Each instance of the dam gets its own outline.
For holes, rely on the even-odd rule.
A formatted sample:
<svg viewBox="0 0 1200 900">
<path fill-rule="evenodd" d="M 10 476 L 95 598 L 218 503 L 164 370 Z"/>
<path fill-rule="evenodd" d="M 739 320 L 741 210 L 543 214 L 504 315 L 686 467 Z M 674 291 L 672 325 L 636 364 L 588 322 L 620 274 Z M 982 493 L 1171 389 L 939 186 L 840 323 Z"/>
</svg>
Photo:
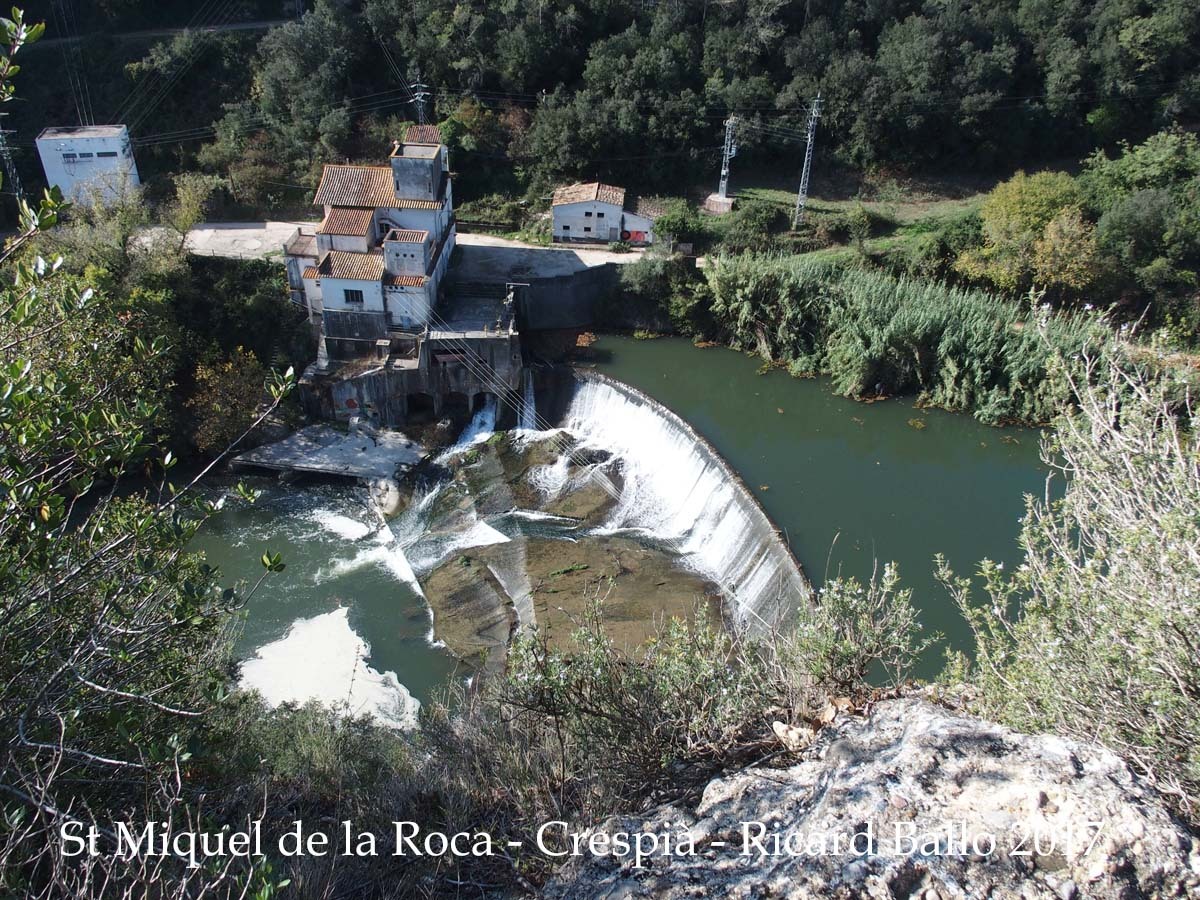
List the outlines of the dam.
<svg viewBox="0 0 1200 900">
<path fill-rule="evenodd" d="M 499 403 L 485 403 L 470 417 L 454 442 L 411 470 L 400 487 L 405 499 L 396 517 L 383 520 L 367 487 L 347 482 L 281 485 L 260 478 L 263 507 L 241 507 L 225 487 L 229 507 L 198 535 L 196 547 L 230 571 L 263 534 L 285 550 L 288 567 L 268 589 L 274 601 L 252 610 L 241 645 L 243 683 L 276 702 L 349 697 L 356 711 L 401 728 L 412 724 L 416 704 L 451 672 L 466 677 L 501 667 L 512 635 L 535 628 L 555 641 L 567 638 L 592 599 L 600 599 L 618 640 L 631 645 L 650 637 L 664 616 L 713 615 L 736 628 L 760 634 L 812 601 L 812 590 L 785 541 L 732 469 L 687 423 L 646 394 L 605 375 L 562 367 L 526 372 L 508 414 L 514 427 L 501 431 Z M 309 674 L 315 648 L 353 656 L 353 661 L 329 668 L 317 694 Z"/>
</svg>

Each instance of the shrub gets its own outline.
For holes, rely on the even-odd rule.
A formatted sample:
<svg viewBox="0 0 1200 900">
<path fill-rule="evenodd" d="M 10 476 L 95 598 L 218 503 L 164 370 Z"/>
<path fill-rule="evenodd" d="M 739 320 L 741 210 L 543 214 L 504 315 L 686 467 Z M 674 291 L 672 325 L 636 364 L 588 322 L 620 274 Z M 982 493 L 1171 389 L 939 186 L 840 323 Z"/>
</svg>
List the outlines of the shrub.
<svg viewBox="0 0 1200 900">
<path fill-rule="evenodd" d="M 958 670 L 979 687 L 978 711 L 1028 731 L 1048 730 L 1086 741 L 1100 740 L 1122 755 L 1193 823 L 1200 821 L 1200 653 L 1195 624 L 1200 613 L 1200 518 L 1200 441 L 1190 407 L 1179 414 L 1176 385 L 1160 378 L 1147 382 L 1109 366 L 1094 376 L 1097 386 L 1077 381 L 1078 409 L 1061 417 L 1042 451 L 1045 464 L 1064 478 L 1065 492 L 1061 500 L 1028 501 L 1021 537 L 1026 559 L 1013 574 L 986 560 L 982 565 L 988 599 L 982 606 L 973 601 L 967 579 L 959 579 L 940 561 L 940 573 L 972 627 L 978 648 L 975 663 Z"/>
<path fill-rule="evenodd" d="M 1080 205 L 1083 193 L 1070 175 L 1060 172 L 1042 172 L 1031 175 L 1019 172 L 992 190 L 982 204 L 980 213 L 985 244 L 980 250 L 962 253 L 956 267 L 960 273 L 974 279 L 986 281 L 1005 291 L 1022 290 L 1030 286 L 1033 272 L 1033 252 L 1035 244 L 1043 235 L 1048 224 L 1065 208 Z"/>
<path fill-rule="evenodd" d="M 736 348 L 754 350 L 766 360 L 784 362 L 797 374 L 821 373 L 831 375 L 836 391 L 852 398 L 874 393 L 917 393 L 924 402 L 951 409 L 971 411 L 984 422 L 1048 422 L 1070 398 L 1069 390 L 1061 375 L 1060 361 L 1076 359 L 1086 350 L 1099 354 L 1111 339 L 1107 327 L 1086 315 L 1055 315 L 982 292 L 806 259 L 747 254 L 713 259 L 706 268 L 715 325 Z"/>
</svg>

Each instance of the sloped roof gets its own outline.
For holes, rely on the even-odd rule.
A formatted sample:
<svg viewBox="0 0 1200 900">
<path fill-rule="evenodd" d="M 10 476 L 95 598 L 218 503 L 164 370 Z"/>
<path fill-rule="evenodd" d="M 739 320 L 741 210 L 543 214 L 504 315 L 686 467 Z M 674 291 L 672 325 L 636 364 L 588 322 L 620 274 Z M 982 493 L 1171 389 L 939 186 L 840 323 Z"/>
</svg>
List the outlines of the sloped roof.
<svg viewBox="0 0 1200 900">
<path fill-rule="evenodd" d="M 351 165 L 326 165 L 313 202 L 318 205 L 367 208 L 395 206 L 396 200 L 390 167 Z"/>
<path fill-rule="evenodd" d="M 366 253 L 335 251 L 328 251 L 317 266 L 320 276 L 353 280 L 378 281 L 384 275 L 383 254 L 379 251 Z"/>
<path fill-rule="evenodd" d="M 656 197 L 632 197 L 626 208 L 635 214 L 653 220 L 664 214 L 672 198 Z"/>
<path fill-rule="evenodd" d="M 406 229 L 391 229 L 385 237 L 385 241 L 392 241 L 406 243 L 423 243 L 429 238 L 429 232 L 424 230 Z"/>
<path fill-rule="evenodd" d="M 314 280 L 320 278 L 320 272 L 318 266 L 308 266 L 303 270 L 302 277 L 304 279 Z"/>
<path fill-rule="evenodd" d="M 624 206 L 625 192 L 624 188 L 605 184 L 600 182 L 592 182 L 569 185 L 557 188 L 554 193 L 552 201 L 553 206 L 563 205 L 573 203 L 594 201 L 612 204 L 618 206 Z"/>
<path fill-rule="evenodd" d="M 383 279 L 384 283 L 388 285 L 414 287 L 422 286 L 427 280 L 426 276 L 420 275 L 410 275 L 402 274 L 398 275 L 384 274 Z"/>
<path fill-rule="evenodd" d="M 441 209 L 443 205 L 443 201 L 439 200 L 431 200 L 415 198 L 397 198 L 393 197 L 389 202 L 380 205 L 389 208 L 415 210 L 436 210 Z"/>
<path fill-rule="evenodd" d="M 366 236 L 370 231 L 373 219 L 373 210 L 366 209 L 335 207 L 326 216 L 319 229 L 319 233 L 331 235 L 352 236 Z"/>
<path fill-rule="evenodd" d="M 421 125 L 416 124 L 408 126 L 403 138 L 403 143 L 428 144 L 442 144 L 442 137 L 438 126 L 429 124 Z"/>
</svg>

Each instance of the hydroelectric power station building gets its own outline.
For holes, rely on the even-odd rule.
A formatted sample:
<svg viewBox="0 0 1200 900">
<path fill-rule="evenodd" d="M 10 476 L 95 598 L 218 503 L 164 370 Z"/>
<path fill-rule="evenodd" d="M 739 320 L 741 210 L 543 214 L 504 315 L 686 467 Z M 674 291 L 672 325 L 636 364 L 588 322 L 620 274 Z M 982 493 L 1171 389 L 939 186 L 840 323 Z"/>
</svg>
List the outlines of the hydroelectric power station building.
<svg viewBox="0 0 1200 900">
<path fill-rule="evenodd" d="M 447 150 L 435 126 L 412 126 L 394 146 L 387 166 L 326 165 L 313 202 L 324 208 L 324 219 L 312 234 L 299 228 L 283 246 L 292 299 L 305 307 L 320 336 L 319 361 L 306 372 L 301 384 L 304 401 L 312 413 L 344 420 L 358 416 L 384 426 L 418 423 L 447 415 L 465 415 L 497 403 L 520 385 L 521 359 L 511 291 L 446 291 L 445 277 L 456 239 L 452 189 Z"/>
</svg>

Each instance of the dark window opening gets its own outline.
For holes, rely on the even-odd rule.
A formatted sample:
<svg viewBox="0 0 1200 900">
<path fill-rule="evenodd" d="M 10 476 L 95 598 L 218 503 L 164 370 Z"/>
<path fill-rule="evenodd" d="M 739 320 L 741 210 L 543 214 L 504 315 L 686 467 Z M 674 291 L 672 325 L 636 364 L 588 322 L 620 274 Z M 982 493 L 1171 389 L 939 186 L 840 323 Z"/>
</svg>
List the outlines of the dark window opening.
<svg viewBox="0 0 1200 900">
<path fill-rule="evenodd" d="M 102 158 L 114 158 L 118 156 L 118 153 L 115 151 L 102 151 L 97 153 L 97 157 Z"/>
<path fill-rule="evenodd" d="M 596 216 L 598 217 L 596 218 L 604 218 L 606 213 L 602 212 L 597 212 Z"/>
<path fill-rule="evenodd" d="M 586 226 L 583 228 L 584 232 L 591 232 L 592 228 Z"/>
<path fill-rule="evenodd" d="M 584 216 L 586 217 L 590 217 L 594 214 L 590 211 L 585 211 Z"/>
<path fill-rule="evenodd" d="M 356 304 L 360 304 L 364 303 L 364 295 L 362 290 L 344 289 L 344 299 L 347 304 L 353 303 Z"/>
</svg>

